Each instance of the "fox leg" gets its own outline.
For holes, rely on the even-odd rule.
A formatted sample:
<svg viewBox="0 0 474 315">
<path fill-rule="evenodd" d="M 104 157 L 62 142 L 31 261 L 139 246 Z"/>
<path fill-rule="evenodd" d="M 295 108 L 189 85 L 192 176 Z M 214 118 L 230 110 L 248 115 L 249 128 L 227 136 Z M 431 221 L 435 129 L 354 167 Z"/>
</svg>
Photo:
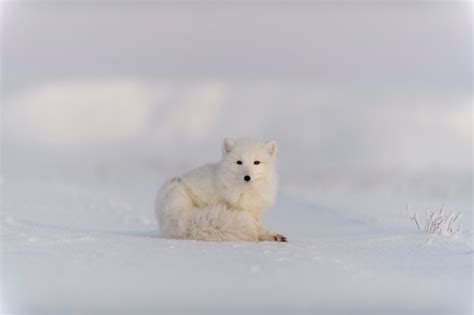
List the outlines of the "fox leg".
<svg viewBox="0 0 474 315">
<path fill-rule="evenodd" d="M 267 228 L 259 221 L 258 230 L 259 240 L 262 241 L 270 241 L 283 242 L 287 242 L 287 238 L 285 236 L 273 232 Z"/>
</svg>

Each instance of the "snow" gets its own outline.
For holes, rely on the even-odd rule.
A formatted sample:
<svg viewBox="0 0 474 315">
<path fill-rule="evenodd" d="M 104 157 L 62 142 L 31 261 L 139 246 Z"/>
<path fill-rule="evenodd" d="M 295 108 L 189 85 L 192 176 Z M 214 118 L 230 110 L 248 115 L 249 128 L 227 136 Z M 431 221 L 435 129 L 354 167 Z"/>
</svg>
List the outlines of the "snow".
<svg viewBox="0 0 474 315">
<path fill-rule="evenodd" d="M 1 245 L 2 269 L 2 313 L 8 313 L 77 313 L 120 312 L 131 314 L 165 312 L 196 313 L 265 313 L 276 312 L 378 314 L 470 314 L 472 307 L 471 302 L 472 248 L 468 231 L 456 239 L 432 236 L 419 232 L 408 218 L 405 225 L 395 224 L 390 225 L 353 218 L 340 209 L 331 209 L 281 193 L 275 207 L 267 212 L 264 220 L 270 227 L 289 238 L 289 243 L 213 243 L 163 239 L 159 237 L 153 214 L 154 195 L 163 178 L 158 174 L 137 171 L 137 177 L 120 176 L 104 178 L 81 176 L 64 179 L 53 177 L 34 179 L 20 176 L 4 178 Z"/>
<path fill-rule="evenodd" d="M 69 1 L 64 5 L 51 1 L 6 1 L 2 2 L 1 117 L 0 312 L 44 314 L 99 313 L 211 313 L 424 314 L 472 314 L 472 212 L 472 18 L 470 2 L 448 1 L 408 5 L 404 2 L 350 5 L 344 2 L 284 3 L 274 5 L 251 3 L 240 4 L 144 2 L 122 1 L 109 5 L 99 1 Z M 288 237 L 289 243 L 213 243 L 160 239 L 152 210 L 156 192 L 163 181 L 202 164 L 218 160 L 222 138 L 245 136 L 277 140 L 280 189 L 276 205 L 263 218 L 270 228 Z M 420 232 L 411 218 L 442 207 L 448 212 L 462 212 L 462 232 L 454 238 Z"/>
</svg>

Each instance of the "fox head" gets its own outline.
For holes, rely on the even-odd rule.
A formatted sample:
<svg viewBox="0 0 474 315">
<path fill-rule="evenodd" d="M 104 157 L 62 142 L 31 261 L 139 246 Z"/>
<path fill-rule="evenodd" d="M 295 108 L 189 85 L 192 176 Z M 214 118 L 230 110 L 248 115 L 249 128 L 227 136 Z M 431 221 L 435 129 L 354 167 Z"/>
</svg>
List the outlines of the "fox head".
<svg viewBox="0 0 474 315">
<path fill-rule="evenodd" d="M 276 141 L 264 141 L 249 139 L 240 139 L 236 140 L 225 138 L 222 147 L 223 155 L 222 166 L 222 170 L 227 178 L 235 182 L 247 185 L 257 184 L 264 181 L 273 180 L 276 162 L 277 146 Z"/>
</svg>

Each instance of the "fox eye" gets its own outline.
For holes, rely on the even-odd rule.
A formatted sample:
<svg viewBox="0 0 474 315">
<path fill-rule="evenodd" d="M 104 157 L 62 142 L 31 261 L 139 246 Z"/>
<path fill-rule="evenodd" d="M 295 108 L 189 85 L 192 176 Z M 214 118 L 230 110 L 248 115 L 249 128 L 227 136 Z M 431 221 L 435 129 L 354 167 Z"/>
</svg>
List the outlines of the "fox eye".
<svg viewBox="0 0 474 315">
<path fill-rule="evenodd" d="M 260 163 L 260 161 L 254 161 L 254 162 L 255 165 L 259 165 Z"/>
<path fill-rule="evenodd" d="M 242 163 L 242 161 L 238 160 L 236 163 L 239 165 L 243 164 Z"/>
</svg>

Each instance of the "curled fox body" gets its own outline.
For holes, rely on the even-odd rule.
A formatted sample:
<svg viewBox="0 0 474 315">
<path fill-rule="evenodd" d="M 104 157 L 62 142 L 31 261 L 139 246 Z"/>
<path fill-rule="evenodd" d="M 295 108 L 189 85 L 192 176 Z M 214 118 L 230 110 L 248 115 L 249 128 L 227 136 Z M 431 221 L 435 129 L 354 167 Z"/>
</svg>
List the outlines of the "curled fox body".
<svg viewBox="0 0 474 315">
<path fill-rule="evenodd" d="M 166 238 L 202 240 L 207 241 L 272 241 L 287 242 L 286 238 L 282 235 L 272 232 L 262 224 L 262 216 L 264 211 L 274 203 L 277 187 L 276 163 L 277 145 L 275 141 L 263 141 L 248 139 L 233 140 L 225 139 L 222 147 L 223 155 L 220 162 L 208 164 L 197 168 L 179 177 L 172 178 L 163 185 L 157 197 L 155 210 L 159 225 L 161 235 Z"/>
</svg>

